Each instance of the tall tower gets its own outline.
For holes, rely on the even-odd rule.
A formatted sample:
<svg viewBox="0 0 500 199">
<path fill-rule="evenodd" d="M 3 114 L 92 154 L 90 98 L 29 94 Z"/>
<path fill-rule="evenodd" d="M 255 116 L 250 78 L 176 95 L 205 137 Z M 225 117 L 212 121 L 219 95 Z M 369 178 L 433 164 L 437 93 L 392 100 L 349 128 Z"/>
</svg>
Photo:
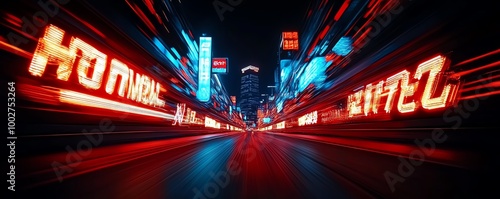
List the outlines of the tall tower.
<svg viewBox="0 0 500 199">
<path fill-rule="evenodd" d="M 258 74 L 259 68 L 255 66 L 249 65 L 241 70 L 243 75 L 241 78 L 241 84 L 240 107 L 244 122 L 247 124 L 247 127 L 254 127 L 257 123 L 257 109 L 259 105 L 260 92 L 259 89 L 259 79 Z"/>
</svg>

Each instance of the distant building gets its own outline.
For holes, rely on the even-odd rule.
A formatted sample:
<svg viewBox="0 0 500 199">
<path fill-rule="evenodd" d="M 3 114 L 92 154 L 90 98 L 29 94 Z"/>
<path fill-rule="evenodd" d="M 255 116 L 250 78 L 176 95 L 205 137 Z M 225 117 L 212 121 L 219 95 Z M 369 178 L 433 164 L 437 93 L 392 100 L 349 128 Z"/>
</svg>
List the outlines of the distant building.
<svg viewBox="0 0 500 199">
<path fill-rule="evenodd" d="M 259 88 L 259 79 L 258 74 L 259 68 L 251 65 L 242 69 L 241 85 L 240 104 L 241 112 L 243 117 L 243 121 L 248 125 L 246 126 L 252 126 L 256 125 L 257 121 L 257 110 L 260 104 L 260 97 L 261 99 Z"/>
</svg>

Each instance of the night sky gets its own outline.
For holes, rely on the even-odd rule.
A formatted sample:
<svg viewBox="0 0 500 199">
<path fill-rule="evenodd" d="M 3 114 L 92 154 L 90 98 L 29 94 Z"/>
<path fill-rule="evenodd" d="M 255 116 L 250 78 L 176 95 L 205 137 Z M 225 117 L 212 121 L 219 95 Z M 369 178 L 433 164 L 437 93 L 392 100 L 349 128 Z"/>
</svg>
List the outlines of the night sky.
<svg viewBox="0 0 500 199">
<path fill-rule="evenodd" d="M 240 86 L 241 68 L 250 65 L 254 65 L 260 68 L 260 87 L 261 93 L 269 93 L 268 85 L 274 85 L 274 78 L 273 73 L 278 65 L 277 51 L 279 47 L 280 37 L 282 31 L 295 30 L 300 31 L 303 26 L 308 7 L 310 1 L 294 1 L 292 2 L 284 0 L 242 0 L 240 4 L 232 7 L 226 0 L 218 0 L 218 1 L 234 8 L 232 11 L 226 11 L 223 15 L 224 19 L 221 21 L 213 5 L 214 0 L 182 0 L 184 13 L 193 34 L 197 39 L 203 32 L 212 37 L 213 43 L 213 57 L 229 57 L 229 74 L 221 76 L 223 83 L 230 95 L 240 96 Z"/>
</svg>

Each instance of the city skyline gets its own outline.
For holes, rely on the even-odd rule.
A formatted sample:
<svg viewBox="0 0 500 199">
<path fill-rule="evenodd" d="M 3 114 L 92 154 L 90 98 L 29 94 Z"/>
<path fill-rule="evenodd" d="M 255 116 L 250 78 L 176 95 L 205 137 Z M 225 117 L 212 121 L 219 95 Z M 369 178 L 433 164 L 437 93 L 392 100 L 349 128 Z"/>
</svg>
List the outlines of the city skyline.
<svg viewBox="0 0 500 199">
<path fill-rule="evenodd" d="M 279 67 L 278 54 L 280 43 L 280 38 L 283 31 L 299 31 L 307 13 L 307 8 L 310 2 L 306 1 L 302 1 L 299 3 L 291 4 L 286 1 L 282 0 L 271 4 L 266 1 L 243 1 L 238 5 L 233 7 L 233 12 L 226 11 L 223 15 L 223 20 L 220 18 L 211 1 L 198 2 L 190 1 L 183 2 L 187 18 L 191 22 L 193 34 L 195 39 L 205 33 L 213 38 L 213 57 L 228 57 L 229 61 L 229 73 L 220 77 L 229 95 L 234 95 L 240 97 L 240 91 L 239 84 L 235 84 L 241 78 L 241 69 L 249 65 L 254 65 L 260 68 L 259 74 L 261 78 L 259 92 L 269 92 L 268 85 L 274 85 L 274 70 Z M 258 15 L 254 12 L 259 9 Z M 279 12 L 282 10 L 286 10 L 286 12 Z"/>
</svg>

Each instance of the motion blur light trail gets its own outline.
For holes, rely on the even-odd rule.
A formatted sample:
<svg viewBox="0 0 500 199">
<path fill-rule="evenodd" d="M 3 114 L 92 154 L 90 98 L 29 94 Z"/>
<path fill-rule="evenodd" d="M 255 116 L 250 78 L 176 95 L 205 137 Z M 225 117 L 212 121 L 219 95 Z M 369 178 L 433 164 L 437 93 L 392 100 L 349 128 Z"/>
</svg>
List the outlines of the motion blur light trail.
<svg viewBox="0 0 500 199">
<path fill-rule="evenodd" d="M 29 186 L 38 186 L 56 182 L 59 177 L 59 183 L 71 178 L 94 171 L 108 168 L 117 165 L 124 164 L 128 162 L 167 151 L 196 144 L 224 136 L 216 134 L 209 135 L 204 135 L 189 137 L 178 138 L 170 140 L 165 140 L 151 141 L 113 146 L 109 146 L 96 148 L 85 146 L 86 148 L 80 149 L 76 151 L 72 150 L 62 153 L 51 154 L 40 156 L 22 161 L 21 164 L 25 166 L 28 172 L 21 178 L 31 178 Z M 53 168 L 34 168 L 28 166 L 34 164 L 50 166 Z M 68 166 L 74 167 L 75 169 L 69 168 Z M 69 145 L 66 149 L 71 148 Z M 64 165 L 60 163 L 66 163 Z M 57 176 L 61 174 L 63 176 Z"/>
<path fill-rule="evenodd" d="M 54 153 L 21 160 L 23 174 L 21 179 L 31 179 L 24 182 L 21 191 L 25 193 L 34 192 L 55 198 L 100 198 L 104 197 L 117 198 L 273 198 L 408 198 L 436 197 L 448 195 L 458 187 L 466 188 L 480 180 L 474 176 L 471 170 L 438 164 L 432 161 L 419 165 L 414 176 L 409 176 L 408 183 L 397 187 L 407 191 L 391 193 L 384 182 L 382 173 L 393 164 L 397 164 L 401 159 L 395 158 L 393 154 L 377 153 L 339 144 L 334 139 L 322 138 L 318 136 L 314 139 L 303 139 L 299 136 L 261 132 L 249 133 L 230 132 L 230 133 L 187 137 L 92 148 L 86 151 L 78 151 L 74 153 Z M 65 174 L 61 183 L 56 179 L 53 168 L 31 167 L 27 165 L 49 165 L 54 161 L 65 162 L 68 157 L 84 153 L 89 153 L 82 157 L 72 171 Z M 74 182 L 85 188 L 74 188 Z M 416 183 L 420 183 L 420 187 L 412 187 Z M 371 175 L 371 173 L 380 173 L 380 175 Z M 405 194 L 412 192 L 411 197 Z M 447 191 L 442 191 L 445 186 Z M 75 161 L 79 159 L 69 158 Z"/>
<path fill-rule="evenodd" d="M 299 145 L 292 140 L 275 137 L 269 134 L 259 133 L 252 134 L 240 133 L 220 134 L 188 137 L 104 147 L 100 147 L 88 150 L 88 155 L 82 158 L 75 170 L 63 176 L 63 180 L 60 184 L 54 177 L 52 168 L 44 168 L 24 167 L 25 174 L 21 177 L 31 179 L 22 190 L 26 192 L 34 191 L 48 194 L 57 198 L 61 197 L 82 198 L 100 198 L 104 196 L 111 196 L 115 198 L 135 198 L 139 197 L 170 198 L 192 198 L 198 193 L 205 195 L 212 195 L 216 193 L 217 198 L 264 198 L 268 197 L 279 198 L 302 198 L 312 196 L 323 198 L 347 198 L 341 182 L 327 176 L 336 176 L 319 157 L 314 145 L 299 143 Z M 54 161 L 64 162 L 67 157 L 76 154 L 57 153 L 20 161 L 20 165 L 49 165 Z M 73 182 L 78 182 L 85 186 L 85 190 L 71 188 Z M 222 183 L 223 187 L 219 187 L 215 190 L 206 186 Z M 225 167 L 228 163 L 233 164 L 229 167 Z M 95 177 L 101 180 L 95 181 Z"/>
<path fill-rule="evenodd" d="M 209 2 L 160 0 L 79 1 L 49 0 L 17 0 L 0 2 L 0 60 L 7 100 L 7 174 L 8 198 L 167 198 L 220 199 L 343 198 L 350 199 L 395 198 L 489 198 L 497 188 L 500 164 L 497 135 L 500 130 L 498 120 L 500 93 L 499 29 L 493 24 L 499 9 L 492 3 L 455 0 L 323 0 L 296 2 L 282 1 L 272 2 L 217 0 Z M 223 23 L 218 18 L 228 11 L 232 12 Z M 264 86 L 273 90 L 269 92 L 257 89 Z"/>
<path fill-rule="evenodd" d="M 129 105 L 100 98 L 85 94 L 72 91 L 62 90 L 60 92 L 60 102 L 67 103 L 76 105 L 92 107 L 97 108 L 108 109 L 117 111 L 126 112 L 142 115 L 162 118 L 165 119 L 173 119 L 174 117 L 173 115 L 147 109 L 139 107 Z"/>
</svg>

